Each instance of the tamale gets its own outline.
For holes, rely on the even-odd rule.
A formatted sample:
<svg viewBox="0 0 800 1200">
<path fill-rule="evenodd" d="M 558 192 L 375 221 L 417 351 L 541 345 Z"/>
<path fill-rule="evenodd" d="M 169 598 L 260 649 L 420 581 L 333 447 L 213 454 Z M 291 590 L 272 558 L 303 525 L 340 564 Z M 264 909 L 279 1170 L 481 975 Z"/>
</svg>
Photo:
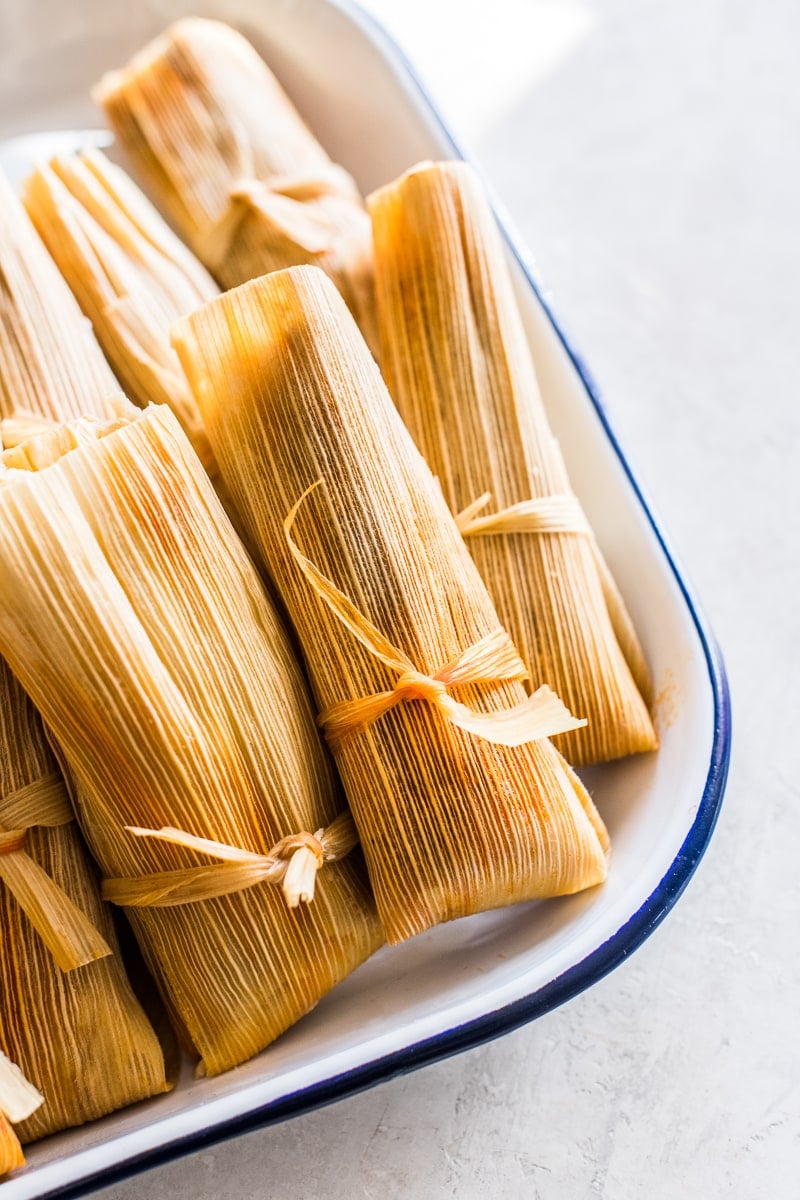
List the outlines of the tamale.
<svg viewBox="0 0 800 1200">
<path fill-rule="evenodd" d="M 70 899 L 88 917 L 101 945 L 83 956 L 84 964 L 64 971 L 33 924 L 14 892 L 17 881 L 0 872 L 0 1046 L 45 1096 L 45 1103 L 17 1124 L 17 1116 L 8 1112 L 23 1142 L 96 1118 L 128 1104 L 167 1090 L 162 1049 L 132 990 L 122 964 L 108 907 L 100 901 L 98 881 L 69 808 L 66 791 L 37 713 L 4 662 L 0 661 L 0 830 L 26 829 L 23 852 L 63 893 L 56 920 L 63 916 L 63 907 Z M 0 857 L 0 868 L 19 856 Z M 62 818 L 52 812 L 60 804 L 66 811 Z M 42 882 L 34 874 L 33 888 Z M 0 843 L 9 836 L 0 832 Z"/>
<path fill-rule="evenodd" d="M 27 1118 L 43 1104 L 45 1098 L 30 1083 L 24 1076 L 18 1067 L 0 1051 L 0 1177 L 26 1164 L 20 1142 L 11 1125 Z"/>
<path fill-rule="evenodd" d="M 198 401 L 218 464 L 294 623 L 368 864 L 379 913 L 389 942 L 397 942 L 441 921 L 520 900 L 575 892 L 605 878 L 607 835 L 586 791 L 544 734 L 576 723 L 547 689 L 528 699 L 520 681 L 525 674 L 433 478 L 399 419 L 378 370 L 341 298 L 320 270 L 303 266 L 276 273 L 226 293 L 177 325 L 172 337 Z"/>
<path fill-rule="evenodd" d="M 0 1044 L 46 1095 L 46 1103 L 15 1130 L 24 1142 L 87 1121 L 167 1089 L 162 1049 L 132 991 L 122 965 L 110 916 L 99 895 L 99 885 L 71 812 L 66 790 L 37 713 L 4 663 L 0 662 L 0 915 Z M 73 297 L 13 193 L 0 174 L 0 412 L 4 444 L 81 412 L 108 414 L 119 387 Z M 70 921 L 79 936 L 70 954 L 61 944 L 59 928 L 74 905 Z"/>
<path fill-rule="evenodd" d="M 90 325 L 26 215 L 21 204 L 0 171 L 0 418 L 14 420 L 18 413 L 58 421 L 86 415 L 110 416 L 109 399 L 119 395 L 119 385 L 99 348 Z"/>
<path fill-rule="evenodd" d="M 355 839 L 341 838 L 343 802 L 314 720 L 308 690 L 283 628 L 189 441 L 169 409 L 156 405 L 116 422 L 75 422 L 4 453 L 0 487 L 0 648 L 52 729 L 75 779 L 80 823 L 105 876 L 104 895 L 125 906 L 143 953 L 187 1044 L 202 1060 L 199 1069 L 213 1075 L 240 1063 L 267 1045 L 381 944 L 382 936 L 358 851 L 334 862 Z M 283 890 L 294 903 L 314 893 L 314 873 L 325 858 L 312 903 L 290 908 L 272 881 L 283 874 Z"/>
<path fill-rule="evenodd" d="M 548 682 L 572 711 L 588 718 L 586 726 L 563 734 L 556 743 L 572 763 L 583 764 L 655 749 L 657 740 L 645 698 L 651 689 L 646 663 L 628 613 L 570 485 L 560 449 L 549 427 L 498 230 L 487 199 L 473 169 L 462 161 L 421 165 L 369 197 L 374 232 L 376 288 L 383 373 L 403 419 L 440 484 L 500 615 L 530 671 L 533 684 Z"/>
<path fill-rule="evenodd" d="M 197 408 L 168 339 L 171 324 L 217 294 L 218 289 L 208 273 L 170 229 L 133 182 L 98 150 L 90 149 L 77 154 L 59 156 L 35 170 L 26 182 L 22 198 L 29 216 L 89 321 L 101 346 L 129 398 L 142 408 L 151 402 L 168 404 L 175 412 L 205 467 L 213 473 L 213 464 Z"/>
<path fill-rule="evenodd" d="M 341 166 L 333 163 L 254 48 L 235 29 L 216 21 L 188 17 L 177 22 L 133 58 L 127 67 L 106 74 L 94 92 L 122 146 L 159 207 L 222 286 L 228 288 L 272 270 L 305 263 L 322 267 L 338 286 L 371 344 L 375 342 L 369 220 L 353 179 Z"/>
</svg>

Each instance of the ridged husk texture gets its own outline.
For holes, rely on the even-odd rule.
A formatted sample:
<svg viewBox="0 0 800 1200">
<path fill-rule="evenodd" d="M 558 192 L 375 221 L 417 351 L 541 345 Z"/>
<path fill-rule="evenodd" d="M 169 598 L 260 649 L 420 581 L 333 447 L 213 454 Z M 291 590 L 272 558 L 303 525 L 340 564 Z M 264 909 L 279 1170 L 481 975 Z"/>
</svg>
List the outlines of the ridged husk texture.
<svg viewBox="0 0 800 1200">
<path fill-rule="evenodd" d="M 25 836 L 24 851 L 86 914 L 113 954 L 65 973 L 59 967 L 4 882 L 0 884 L 0 1045 L 45 1095 L 45 1105 L 16 1128 L 23 1142 L 87 1121 L 167 1089 L 162 1050 L 130 986 L 122 965 L 110 916 L 99 895 L 99 883 L 76 824 L 72 823 L 50 828 L 30 827 Z M 0 175 L 0 418 L 28 433 L 38 425 L 86 412 L 107 416 L 120 389 L 76 303 L 6 181 Z M 61 780 L 39 716 L 5 664 L 0 661 L 0 812 L 5 798 L 44 779 Z"/>
<path fill-rule="evenodd" d="M 324 275 L 313 268 L 296 268 L 260 279 L 220 297 L 176 326 L 174 342 L 198 400 L 220 469 L 276 582 L 299 637 L 320 709 L 385 693 L 376 718 L 337 746 L 337 762 L 364 848 L 379 911 L 389 942 L 398 942 L 437 922 L 520 900 L 578 891 L 605 878 L 607 837 L 590 799 L 559 753 L 544 739 L 509 748 L 466 732 L 445 716 L 434 675 L 499 629 L 497 615 L 434 481 L 397 414 L 373 360 L 343 302 Z M 458 701 L 500 723 L 527 697 L 520 682 L 487 682 L 454 688 Z M 390 692 L 401 681 L 352 631 L 367 619 L 412 667 L 404 700 Z M 348 597 L 358 615 L 349 619 L 335 614 L 298 565 L 299 552 Z M 322 481 L 301 504 L 291 527 L 283 524 L 308 487 Z M 293 554 L 287 531 L 299 549 Z"/>
<path fill-rule="evenodd" d="M 105 876 L 128 878 L 210 864 L 208 855 L 154 838 L 138 838 L 125 827 L 171 827 L 242 850 L 264 854 L 286 835 L 327 827 L 343 806 L 314 721 L 307 689 L 279 621 L 195 454 L 170 409 L 151 405 L 143 414 L 113 423 L 77 423 L 4 454 L 6 473 L 0 477 L 0 647 L 55 734 L 76 780 L 80 821 Z M 382 939 L 358 854 L 322 867 L 313 903 L 289 910 L 279 889 L 269 884 L 174 907 L 127 908 L 141 947 L 188 1047 L 196 1048 L 209 1075 L 236 1065 L 266 1046 L 375 949 Z"/>
<path fill-rule="evenodd" d="M 135 184 L 98 150 L 86 150 L 78 154 L 59 156 L 36 169 L 25 183 L 23 199 L 28 215 L 79 303 L 128 397 L 141 408 L 152 402 L 171 406 L 207 469 L 213 472 L 213 463 L 197 409 L 169 341 L 169 325 L 216 295 L 219 289 L 195 257 L 174 234 Z"/>
<path fill-rule="evenodd" d="M 369 202 L 374 229 L 377 298 L 383 373 L 402 417 L 442 487 L 451 512 L 465 515 L 459 523 L 471 553 L 536 685 L 548 683 L 574 713 L 588 719 L 586 727 L 562 734 L 556 743 L 572 763 L 583 764 L 654 749 L 658 742 L 644 698 L 651 688 L 644 657 L 625 607 L 572 491 L 559 448 L 549 428 L 496 223 L 477 176 L 466 163 L 425 164 L 374 194 Z"/>
<path fill-rule="evenodd" d="M 19 201 L 0 172 L 0 418 L 14 420 L 20 413 L 59 422 L 86 415 L 111 416 L 110 399 L 119 395 L 120 388 L 99 347 L 90 326 L 67 285 L 43 245 Z"/>
<path fill-rule="evenodd" d="M 167 1090 L 162 1049 L 133 993 L 123 968 L 110 915 L 99 895 L 99 882 L 75 823 L 57 827 L 28 829 L 24 850 L 88 916 L 114 953 L 66 973 L 59 968 L 7 887 L 0 882 L 0 1046 L 45 1097 L 45 1104 L 15 1128 L 23 1142 L 96 1118 L 125 1105 Z M 38 715 L 4 662 L 0 662 L 0 813 L 4 798 L 58 771 Z"/>
<path fill-rule="evenodd" d="M 149 192 L 201 260 L 223 286 L 229 288 L 272 270 L 303 263 L 315 264 L 325 270 L 337 284 L 367 337 L 374 343 L 370 223 L 352 178 L 329 158 L 254 48 L 235 30 L 219 22 L 190 18 L 179 21 L 136 55 L 127 67 L 107 74 L 94 91 L 110 123 Z"/>
</svg>

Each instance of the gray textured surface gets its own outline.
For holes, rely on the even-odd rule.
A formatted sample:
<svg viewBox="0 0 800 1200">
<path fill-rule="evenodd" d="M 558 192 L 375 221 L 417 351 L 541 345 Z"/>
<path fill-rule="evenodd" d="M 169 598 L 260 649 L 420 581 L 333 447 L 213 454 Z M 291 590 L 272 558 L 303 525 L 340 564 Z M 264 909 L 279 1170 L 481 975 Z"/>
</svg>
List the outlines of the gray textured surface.
<svg viewBox="0 0 800 1200">
<path fill-rule="evenodd" d="M 526 1197 L 532 1200 L 722 1198 L 789 1200 L 800 1194 L 800 1037 L 798 1033 L 798 749 L 797 631 L 800 404 L 798 397 L 798 173 L 800 8 L 794 3 L 688 0 L 657 4 L 618 0 L 553 4 L 496 0 L 489 6 L 371 0 L 370 9 L 393 26 L 456 124 L 460 125 L 529 244 L 565 322 L 600 385 L 620 438 L 692 580 L 725 652 L 733 690 L 736 727 L 731 781 L 717 834 L 689 890 L 663 926 L 627 964 L 572 1003 L 505 1039 L 298 1120 L 224 1145 L 99 1193 L 106 1200 L 227 1197 L 354 1198 Z"/>
</svg>

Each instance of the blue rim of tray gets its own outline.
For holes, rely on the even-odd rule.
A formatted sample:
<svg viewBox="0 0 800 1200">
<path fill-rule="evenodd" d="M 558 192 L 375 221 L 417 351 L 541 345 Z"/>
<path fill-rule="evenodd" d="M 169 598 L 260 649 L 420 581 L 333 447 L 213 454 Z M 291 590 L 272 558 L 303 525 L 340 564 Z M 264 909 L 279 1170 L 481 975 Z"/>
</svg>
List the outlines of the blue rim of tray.
<svg viewBox="0 0 800 1200">
<path fill-rule="evenodd" d="M 693 597 L 654 518 L 611 427 L 597 388 L 582 360 L 571 345 L 534 275 L 533 268 L 509 231 L 496 198 L 492 195 L 492 204 L 505 239 L 579 377 L 675 577 L 698 634 L 708 669 L 714 704 L 714 734 L 708 772 L 695 820 L 670 868 L 642 906 L 610 938 L 581 961 L 533 993 L 492 1012 L 238 1116 L 157 1147 L 67 1185 L 41 1193 L 38 1200 L 71 1200 L 229 1139 L 298 1116 L 489 1041 L 514 1030 L 570 1000 L 610 972 L 631 955 L 658 926 L 682 894 L 705 851 L 718 818 L 727 779 L 731 744 L 731 712 L 728 682 L 720 650 Z M 352 0 L 327 0 L 368 33 L 398 73 L 404 75 L 449 144 L 453 158 L 467 158 L 402 50 L 379 22 Z"/>
</svg>

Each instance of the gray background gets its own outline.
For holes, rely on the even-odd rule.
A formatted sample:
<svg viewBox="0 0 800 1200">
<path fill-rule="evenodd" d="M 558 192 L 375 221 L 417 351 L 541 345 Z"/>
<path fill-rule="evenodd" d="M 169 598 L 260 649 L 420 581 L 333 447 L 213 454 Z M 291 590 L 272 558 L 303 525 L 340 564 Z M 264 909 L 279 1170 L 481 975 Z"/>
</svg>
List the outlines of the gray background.
<svg viewBox="0 0 800 1200">
<path fill-rule="evenodd" d="M 563 1008 L 502 1040 L 295 1121 L 242 1138 L 99 1193 L 106 1200 L 142 1200 L 146 1197 L 422 1198 L 524 1197 L 532 1200 L 798 1197 L 800 1042 L 798 1035 L 798 776 L 797 627 L 800 416 L 798 402 L 798 190 L 800 5 L 776 0 L 638 0 L 492 0 L 491 4 L 369 0 L 368 7 L 395 32 L 452 121 L 474 151 L 521 230 L 569 331 L 598 381 L 620 439 L 705 608 L 725 652 L 734 697 L 735 737 L 731 779 L 717 834 L 688 891 L 662 927 L 623 967 Z"/>
</svg>

